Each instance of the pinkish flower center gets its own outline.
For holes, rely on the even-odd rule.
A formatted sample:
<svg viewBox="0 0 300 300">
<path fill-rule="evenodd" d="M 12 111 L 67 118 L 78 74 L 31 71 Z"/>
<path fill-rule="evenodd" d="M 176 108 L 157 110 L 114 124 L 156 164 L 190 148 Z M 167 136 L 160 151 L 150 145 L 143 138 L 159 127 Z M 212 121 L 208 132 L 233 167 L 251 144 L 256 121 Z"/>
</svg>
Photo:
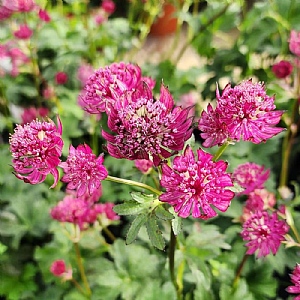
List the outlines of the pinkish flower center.
<svg viewBox="0 0 300 300">
<path fill-rule="evenodd" d="M 127 151 L 137 151 L 142 147 L 146 152 L 156 154 L 161 153 L 161 146 L 167 147 L 170 145 L 174 144 L 174 137 L 169 132 L 171 131 L 168 128 L 172 122 L 170 115 L 162 116 L 166 108 L 164 104 L 158 101 L 153 103 L 150 99 L 142 98 L 138 100 L 138 101 L 127 106 L 124 110 L 120 111 L 118 115 L 123 122 L 121 123 L 118 118 L 115 124 L 118 126 L 119 133 L 116 137 L 116 144 L 123 144 L 127 145 Z M 177 129 L 173 129 L 174 133 Z"/>
</svg>

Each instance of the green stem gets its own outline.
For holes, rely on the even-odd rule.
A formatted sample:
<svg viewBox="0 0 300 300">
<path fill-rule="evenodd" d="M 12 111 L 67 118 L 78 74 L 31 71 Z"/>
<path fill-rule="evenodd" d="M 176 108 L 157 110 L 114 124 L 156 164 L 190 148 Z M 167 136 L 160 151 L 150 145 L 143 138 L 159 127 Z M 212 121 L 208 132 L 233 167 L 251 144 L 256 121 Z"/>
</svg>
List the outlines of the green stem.
<svg viewBox="0 0 300 300">
<path fill-rule="evenodd" d="M 80 292 L 81 293 L 84 295 L 86 295 L 86 294 L 83 289 L 79 284 L 73 277 L 71 280 L 72 282 L 75 286 Z"/>
<path fill-rule="evenodd" d="M 87 295 L 90 299 L 91 294 L 91 290 L 85 273 L 84 267 L 83 265 L 81 256 L 79 246 L 77 242 L 74 242 L 73 244 L 75 249 L 76 255 L 77 264 L 81 275 L 81 278 L 83 282 L 86 292 Z"/>
<path fill-rule="evenodd" d="M 171 279 L 176 291 L 177 296 L 177 300 L 181 300 L 182 299 L 182 295 L 181 290 L 178 285 L 175 274 L 175 257 L 176 241 L 176 237 L 174 233 L 172 227 L 171 229 L 170 235 L 169 254 L 169 267 L 170 275 Z"/>
<path fill-rule="evenodd" d="M 117 239 L 116 238 L 112 232 L 106 227 L 103 227 L 103 230 L 108 237 L 109 237 L 112 242 L 113 242 Z"/>
<path fill-rule="evenodd" d="M 246 262 L 249 256 L 245 253 L 241 262 L 238 268 L 233 282 L 233 286 L 234 288 L 236 287 L 240 277 L 241 273 Z"/>
<path fill-rule="evenodd" d="M 160 195 L 161 193 L 160 191 L 150 186 L 143 183 L 138 182 L 131 180 L 129 180 L 121 178 L 115 177 L 108 175 L 105 180 L 106 180 L 119 183 L 126 184 L 132 186 L 136 186 L 141 188 L 146 189 L 152 192 L 157 195 Z"/>
<path fill-rule="evenodd" d="M 220 147 L 216 153 L 213 158 L 213 161 L 217 161 L 221 156 L 224 152 L 228 146 L 229 144 L 228 140 L 227 142 L 226 142 Z"/>
</svg>

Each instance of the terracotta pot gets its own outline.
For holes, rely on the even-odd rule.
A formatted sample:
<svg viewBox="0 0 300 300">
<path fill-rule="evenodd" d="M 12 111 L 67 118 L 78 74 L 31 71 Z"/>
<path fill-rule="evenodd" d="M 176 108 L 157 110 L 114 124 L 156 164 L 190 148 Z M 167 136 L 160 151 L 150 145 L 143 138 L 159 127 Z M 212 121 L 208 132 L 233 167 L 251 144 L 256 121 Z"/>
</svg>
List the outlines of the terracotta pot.
<svg viewBox="0 0 300 300">
<path fill-rule="evenodd" d="M 174 5 L 170 4 L 166 3 L 168 4 L 164 4 L 162 13 L 155 21 L 152 25 L 150 30 L 150 34 L 158 36 L 162 36 L 170 34 L 175 32 L 177 27 L 177 19 L 175 16 L 176 8 Z"/>
</svg>

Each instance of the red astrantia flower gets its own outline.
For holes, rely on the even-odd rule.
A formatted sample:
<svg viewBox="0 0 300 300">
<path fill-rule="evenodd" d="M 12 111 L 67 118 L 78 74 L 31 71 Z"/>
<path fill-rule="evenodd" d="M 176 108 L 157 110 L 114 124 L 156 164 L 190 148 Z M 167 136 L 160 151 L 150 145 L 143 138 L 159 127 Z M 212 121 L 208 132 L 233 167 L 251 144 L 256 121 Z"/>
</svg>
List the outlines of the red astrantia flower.
<svg viewBox="0 0 300 300">
<path fill-rule="evenodd" d="M 56 72 L 55 78 L 55 82 L 60 85 L 61 85 L 65 84 L 68 80 L 68 75 L 64 72 L 58 72 L 57 74 Z"/>
<path fill-rule="evenodd" d="M 288 232 L 289 228 L 288 224 L 283 220 L 278 220 L 278 216 L 276 212 L 275 212 L 270 215 L 265 211 L 256 211 L 243 225 L 243 229 L 241 233 L 243 240 L 247 242 L 246 246 L 248 249 L 246 253 L 250 255 L 258 251 L 257 256 L 259 258 L 263 256 L 267 256 L 271 252 L 275 255 L 277 252 L 281 243 L 285 239 L 284 235 Z"/>
<path fill-rule="evenodd" d="M 114 63 L 107 67 L 96 70 L 93 75 L 91 75 L 87 81 L 84 89 L 86 93 L 83 96 L 82 102 L 86 104 L 84 108 L 88 113 L 94 114 L 98 114 L 100 112 L 105 112 L 107 108 L 108 103 L 113 103 L 126 91 L 135 89 L 141 81 L 141 69 L 136 65 L 135 65 L 122 62 L 118 63 Z"/>
<path fill-rule="evenodd" d="M 22 120 L 22 124 L 30 123 L 30 122 L 39 117 L 46 117 L 49 113 L 49 109 L 45 107 L 36 108 L 34 107 L 27 107 L 29 108 L 25 108 L 21 116 Z"/>
<path fill-rule="evenodd" d="M 266 93 L 264 85 L 260 83 L 253 83 L 251 79 L 241 83 L 233 88 L 228 84 L 223 91 L 221 97 L 217 88 L 217 105 L 214 111 L 210 105 L 207 113 L 203 112 L 199 122 L 199 128 L 202 132 L 201 137 L 208 140 L 203 145 L 210 147 L 223 144 L 226 140 L 231 141 L 240 141 L 238 140 L 250 141 L 256 144 L 263 142 L 284 130 L 284 128 L 275 127 L 279 122 L 284 111 L 275 111 L 274 97 L 269 97 Z"/>
<path fill-rule="evenodd" d="M 93 194 L 93 192 L 101 187 L 101 181 L 107 177 L 108 173 L 106 169 L 103 165 L 104 159 L 103 155 L 96 156 L 88 145 L 84 144 L 85 145 L 80 145 L 75 149 L 71 144 L 69 150 L 69 154 L 66 162 L 62 162 L 60 165 L 64 170 L 65 175 L 62 177 L 61 181 L 68 183 L 67 188 L 71 190 L 77 189 L 77 196 L 79 197 L 84 195 L 87 190 L 89 194 Z"/>
<path fill-rule="evenodd" d="M 101 6 L 101 7 L 106 13 L 110 15 L 111 14 L 115 11 L 115 3 L 111 0 L 103 0 Z"/>
<path fill-rule="evenodd" d="M 64 260 L 57 260 L 53 262 L 50 268 L 50 272 L 55 276 L 58 277 L 62 277 L 64 281 L 68 280 L 71 280 L 72 278 L 72 270 L 71 268 L 67 268 Z"/>
<path fill-rule="evenodd" d="M 289 48 L 292 53 L 300 57 L 300 32 L 298 32 L 294 30 L 292 30 L 290 34 L 289 44 Z"/>
<path fill-rule="evenodd" d="M 23 25 L 20 25 L 18 30 L 14 32 L 14 36 L 19 39 L 28 39 L 32 36 L 33 32 L 26 24 L 21 24 Z"/>
<path fill-rule="evenodd" d="M 5 20 L 9 18 L 13 13 L 13 11 L 2 5 L 0 5 L 0 21 L 3 20 Z"/>
<path fill-rule="evenodd" d="M 54 183 L 51 187 L 56 186 L 59 178 L 59 174 L 57 168 L 60 162 L 60 157 L 62 153 L 63 143 L 62 136 L 62 126 L 59 118 L 57 118 L 58 123 L 58 127 L 56 127 L 53 121 L 49 120 L 49 122 L 35 120 L 25 125 L 18 125 L 15 129 L 14 134 L 10 136 L 9 142 L 10 144 L 10 149 L 13 158 L 12 162 L 16 177 L 23 180 L 25 183 L 36 184 L 43 182 L 48 174 L 51 173 L 54 177 Z"/>
<path fill-rule="evenodd" d="M 249 162 L 248 162 L 238 166 L 233 173 L 233 177 L 236 182 L 243 188 L 246 189 L 239 194 L 242 195 L 247 195 L 254 191 L 256 189 L 260 189 L 264 188 L 264 184 L 267 180 L 269 177 L 270 173 L 270 169 L 264 169 L 264 166 Z"/>
<path fill-rule="evenodd" d="M 108 118 L 108 127 L 115 135 L 102 131 L 102 135 L 108 142 L 107 149 L 110 155 L 117 158 L 125 158 L 130 160 L 143 159 L 151 160 L 156 167 L 162 160 L 171 156 L 175 151 L 179 151 L 183 149 L 185 141 L 190 138 L 192 131 L 192 118 L 187 118 L 189 110 L 174 106 L 174 101 L 168 89 L 163 84 L 161 87 L 161 94 L 159 100 L 155 100 L 149 87 L 145 84 L 141 84 L 141 86 L 134 91 L 125 93 L 114 105 L 110 105 L 110 112 Z"/>
<path fill-rule="evenodd" d="M 47 23 L 51 21 L 51 18 L 48 12 L 47 11 L 40 8 L 38 12 L 38 15 L 40 19 L 41 20 Z"/>
<path fill-rule="evenodd" d="M 281 79 L 285 78 L 291 74 L 293 70 L 293 65 L 288 61 L 283 60 L 277 63 L 272 66 L 272 71 L 275 75 L 276 77 Z"/>
<path fill-rule="evenodd" d="M 296 300 L 300 300 L 300 264 L 297 264 L 294 269 L 292 273 L 291 275 L 290 273 L 291 280 L 293 284 L 293 285 L 288 287 L 286 290 L 288 292 L 292 294 L 299 294 L 293 299 Z"/>
<path fill-rule="evenodd" d="M 171 167 L 166 164 L 162 165 L 162 177 L 160 183 L 167 190 L 159 197 L 161 201 L 166 202 L 173 206 L 175 211 L 180 217 L 187 218 L 191 213 L 194 218 L 208 219 L 218 215 L 212 207 L 213 206 L 224 213 L 227 210 L 235 194 L 227 187 L 232 187 L 233 183 L 230 175 L 226 173 L 227 163 L 223 161 L 214 162 L 211 154 L 205 152 L 201 149 L 197 150 L 198 160 L 196 160 L 192 149 L 188 146 L 185 150 L 183 155 L 176 156 Z"/>
</svg>

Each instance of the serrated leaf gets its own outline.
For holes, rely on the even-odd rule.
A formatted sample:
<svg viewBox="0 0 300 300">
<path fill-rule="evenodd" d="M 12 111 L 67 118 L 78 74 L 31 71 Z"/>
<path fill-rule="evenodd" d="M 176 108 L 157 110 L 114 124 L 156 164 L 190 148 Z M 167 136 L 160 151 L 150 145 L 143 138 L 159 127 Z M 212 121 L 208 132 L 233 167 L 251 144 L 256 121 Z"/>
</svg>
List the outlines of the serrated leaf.
<svg viewBox="0 0 300 300">
<path fill-rule="evenodd" d="M 133 201 L 127 201 L 127 202 L 120 204 L 114 206 L 113 210 L 119 215 L 134 215 L 139 213 L 145 210 L 145 206 L 140 204 Z"/>
<path fill-rule="evenodd" d="M 138 234 L 141 227 L 146 223 L 147 219 L 147 214 L 140 214 L 135 218 L 131 224 L 126 237 L 126 244 L 131 244 L 136 238 Z"/>
<path fill-rule="evenodd" d="M 176 236 L 179 235 L 182 230 L 182 219 L 179 217 L 175 217 L 172 221 L 172 229 L 174 233 Z"/>
<path fill-rule="evenodd" d="M 174 216 L 169 212 L 161 205 L 159 205 L 155 210 L 155 214 L 159 219 L 166 220 L 170 220 L 174 219 Z"/>
<path fill-rule="evenodd" d="M 131 195 L 132 199 L 137 202 L 142 204 L 143 203 L 150 202 L 154 200 L 154 195 L 151 194 L 149 195 L 138 192 L 132 192 Z"/>
<path fill-rule="evenodd" d="M 163 250 L 165 247 L 165 242 L 163 238 L 162 233 L 159 229 L 157 223 L 155 216 L 151 215 L 151 217 L 147 219 L 146 225 L 147 231 L 150 241 L 152 245 L 160 250 Z"/>
</svg>

